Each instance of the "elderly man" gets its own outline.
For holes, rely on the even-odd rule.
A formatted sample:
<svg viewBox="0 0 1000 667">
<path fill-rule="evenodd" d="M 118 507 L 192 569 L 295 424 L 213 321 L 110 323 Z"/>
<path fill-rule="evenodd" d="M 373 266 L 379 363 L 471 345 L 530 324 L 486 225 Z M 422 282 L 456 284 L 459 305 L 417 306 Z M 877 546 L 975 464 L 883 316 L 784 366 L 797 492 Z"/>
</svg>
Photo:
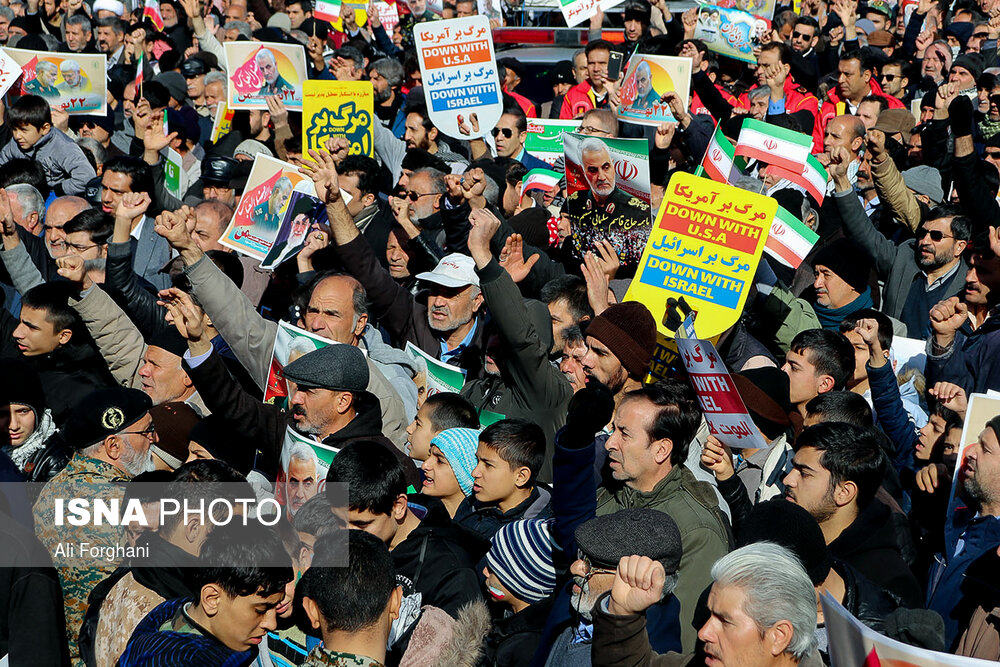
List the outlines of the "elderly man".
<svg viewBox="0 0 1000 667">
<path fill-rule="evenodd" d="M 285 79 L 279 73 L 274 53 L 270 50 L 266 48 L 262 48 L 255 56 L 255 62 L 259 70 L 265 81 L 265 83 L 259 92 L 259 97 L 272 96 L 286 97 L 286 93 L 294 93 L 294 87 Z"/>
<path fill-rule="evenodd" d="M 60 70 L 63 79 L 63 83 L 57 86 L 58 90 L 65 94 L 75 94 L 85 92 L 88 81 L 82 76 L 80 64 L 74 60 L 64 60 L 60 65 Z"/>
<path fill-rule="evenodd" d="M 280 213 L 292 193 L 292 183 L 288 177 L 282 176 L 275 183 L 268 199 L 255 207 L 251 214 L 251 220 L 258 232 L 277 232 L 281 221 Z"/>
<path fill-rule="evenodd" d="M 146 395 L 134 389 L 112 388 L 92 393 L 72 411 L 64 429 L 67 442 L 74 452 L 68 464 L 44 486 L 34 506 L 37 536 L 50 554 L 57 554 L 54 563 L 59 573 L 65 603 L 67 636 L 72 660 L 79 660 L 77 641 L 91 589 L 116 569 L 114 561 L 85 557 L 82 553 L 66 553 L 66 546 L 88 543 L 92 546 L 113 548 L 123 540 L 123 528 L 106 524 L 75 526 L 68 521 L 56 526 L 54 499 L 59 498 L 123 498 L 124 482 L 153 468 L 151 447 L 156 437 L 149 411 L 152 404 Z"/>
<path fill-rule="evenodd" d="M 593 227 L 606 229 L 610 221 L 626 230 L 650 221 L 649 204 L 636 197 L 632 196 L 616 186 L 615 164 L 606 145 L 599 138 L 590 137 L 582 141 L 580 148 L 581 168 L 589 189 L 572 192 L 567 199 L 567 207 L 576 214 L 579 226 L 584 229 Z"/>
<path fill-rule="evenodd" d="M 49 98 L 60 97 L 60 92 L 55 85 L 58 75 L 58 68 L 55 64 L 48 61 L 43 60 L 36 63 L 35 78 L 29 81 L 25 82 L 25 89 L 27 93 Z"/>
<path fill-rule="evenodd" d="M 65 38 L 66 44 L 70 51 L 74 53 L 84 53 L 92 50 L 90 45 L 93 37 L 91 21 L 85 14 L 79 13 L 73 15 L 66 19 L 65 24 Z"/>
<path fill-rule="evenodd" d="M 55 199 L 49 206 L 44 223 L 44 234 L 45 244 L 51 257 L 56 258 L 66 254 L 66 235 L 63 229 L 66 223 L 84 210 L 90 208 L 89 204 L 84 198 L 66 195 Z"/>
<path fill-rule="evenodd" d="M 45 200 L 34 186 L 27 184 L 13 184 L 6 187 L 7 194 L 14 222 L 34 236 L 39 236 L 44 226 L 45 220 Z"/>
<path fill-rule="evenodd" d="M 683 551 L 678 568 L 679 581 L 675 594 L 680 605 L 682 647 L 688 652 L 694 649 L 696 638 L 692 625 L 700 594 L 710 582 L 709 569 L 714 561 L 728 551 L 731 540 L 729 523 L 719 506 L 712 485 L 697 480 L 684 463 L 701 420 L 701 413 L 695 393 L 686 382 L 670 380 L 643 386 L 624 395 L 616 405 L 607 387 L 593 382 L 575 394 L 570 404 L 565 427 L 557 434 L 553 482 L 555 507 L 561 492 L 573 493 L 574 499 L 567 497 L 563 501 L 579 505 L 580 499 L 596 491 L 596 515 L 602 516 L 633 507 L 644 507 L 663 512 L 673 518 L 680 530 Z M 614 413 L 612 434 L 602 443 L 606 454 L 604 482 L 595 489 L 595 459 L 601 438 L 599 434 Z"/>
<path fill-rule="evenodd" d="M 716 667 L 751 665 L 762 667 L 793 667 L 797 665 L 823 665 L 816 650 L 816 594 L 812 583 L 801 562 L 785 547 L 766 542 L 748 545 L 724 556 L 711 566 L 712 586 L 707 601 L 709 616 L 698 632 L 700 643 L 698 653 L 655 655 L 646 638 L 644 612 L 663 597 L 666 577 L 662 564 L 645 556 L 633 555 L 621 559 L 616 570 L 611 595 L 601 599 L 595 608 L 593 657 L 595 664 L 641 664 L 656 667 L 675 667 L 710 664 Z"/>
<path fill-rule="evenodd" d="M 648 62 L 642 61 L 637 67 L 635 73 L 635 78 L 637 90 L 637 97 L 630 106 L 635 109 L 647 109 L 660 102 L 660 96 L 652 86 L 652 74 Z"/>
</svg>

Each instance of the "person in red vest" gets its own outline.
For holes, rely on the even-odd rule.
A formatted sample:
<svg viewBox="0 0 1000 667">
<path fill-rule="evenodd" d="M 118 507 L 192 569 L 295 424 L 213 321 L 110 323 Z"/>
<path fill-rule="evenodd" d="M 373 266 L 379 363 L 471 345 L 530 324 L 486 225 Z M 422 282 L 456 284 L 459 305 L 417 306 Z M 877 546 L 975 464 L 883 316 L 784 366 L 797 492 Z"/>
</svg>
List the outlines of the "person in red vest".
<svg viewBox="0 0 1000 667">
<path fill-rule="evenodd" d="M 614 46 L 606 40 L 596 40 L 588 43 L 585 51 L 587 58 L 587 77 L 583 82 L 570 89 L 565 95 L 560 115 L 561 119 L 572 119 L 581 117 L 585 112 L 595 108 L 607 108 L 611 106 L 610 99 L 613 93 L 610 86 L 613 82 L 607 82 L 609 56 Z"/>
<path fill-rule="evenodd" d="M 757 60 L 757 84 L 750 90 L 762 87 L 770 87 L 770 92 L 767 115 L 772 116 L 786 114 L 795 118 L 801 126 L 801 132 L 813 135 L 814 141 L 814 152 L 820 152 L 822 148 L 822 134 L 816 134 L 819 105 L 817 98 L 795 82 L 790 73 L 792 54 L 788 46 L 781 42 L 772 42 L 763 46 Z M 749 91 L 739 98 L 739 108 L 750 109 L 750 96 Z"/>
<path fill-rule="evenodd" d="M 822 106 L 814 140 L 819 142 L 815 145 L 822 145 L 822 138 L 827 124 L 832 117 L 845 114 L 855 115 L 862 100 L 869 95 L 883 98 L 887 101 L 889 109 L 906 108 L 899 99 L 884 93 L 874 76 L 875 68 L 870 56 L 864 50 L 852 50 L 839 58 L 837 86 L 828 92 L 828 99 Z"/>
</svg>

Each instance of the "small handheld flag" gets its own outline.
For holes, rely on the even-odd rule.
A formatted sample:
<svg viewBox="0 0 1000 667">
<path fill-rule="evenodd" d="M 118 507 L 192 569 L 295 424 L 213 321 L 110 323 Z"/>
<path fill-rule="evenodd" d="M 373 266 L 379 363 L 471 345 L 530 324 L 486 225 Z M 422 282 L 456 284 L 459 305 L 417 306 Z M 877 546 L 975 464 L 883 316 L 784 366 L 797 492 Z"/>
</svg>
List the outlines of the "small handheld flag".
<svg viewBox="0 0 1000 667">
<path fill-rule="evenodd" d="M 741 132 L 734 151 L 735 155 L 756 159 L 771 165 L 776 165 L 800 174 L 805 167 L 813 144 L 811 136 L 766 123 L 749 117 L 743 122 Z"/>
</svg>

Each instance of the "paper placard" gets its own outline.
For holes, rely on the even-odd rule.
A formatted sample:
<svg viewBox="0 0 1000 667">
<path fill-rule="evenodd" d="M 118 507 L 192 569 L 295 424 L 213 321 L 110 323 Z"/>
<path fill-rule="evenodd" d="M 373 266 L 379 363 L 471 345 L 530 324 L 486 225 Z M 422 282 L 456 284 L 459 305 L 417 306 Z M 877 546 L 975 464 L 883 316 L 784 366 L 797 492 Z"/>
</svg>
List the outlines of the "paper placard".
<svg viewBox="0 0 1000 667">
<path fill-rule="evenodd" d="M 373 84 L 369 81 L 331 81 L 309 80 L 305 82 L 302 120 L 303 158 L 311 161 L 308 151 L 321 149 L 329 138 L 344 137 L 350 142 L 349 155 L 374 156 L 373 140 L 374 100 Z"/>
<path fill-rule="evenodd" d="M 267 110 L 266 96 L 279 96 L 287 109 L 300 111 L 302 107 L 302 96 L 303 82 L 307 80 L 305 49 L 300 45 L 252 42 L 226 42 L 224 46 L 229 72 L 227 105 L 229 109 L 241 110 L 252 109 Z"/>
</svg>

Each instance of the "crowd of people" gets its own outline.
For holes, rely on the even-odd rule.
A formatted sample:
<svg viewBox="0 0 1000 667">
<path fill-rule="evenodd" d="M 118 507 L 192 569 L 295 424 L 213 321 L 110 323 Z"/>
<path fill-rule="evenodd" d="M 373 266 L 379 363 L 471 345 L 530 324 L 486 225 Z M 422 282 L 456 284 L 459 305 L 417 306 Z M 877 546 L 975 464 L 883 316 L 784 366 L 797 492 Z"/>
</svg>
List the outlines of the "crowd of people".
<svg viewBox="0 0 1000 667">
<path fill-rule="evenodd" d="M 444 135 L 428 111 L 412 34 L 416 23 L 476 15 L 489 4 L 491 26 L 564 26 L 562 13 L 511 1 L 393 2 L 400 22 L 386 29 L 379 9 L 343 3 L 333 26 L 310 0 L 163 0 L 154 12 L 130 0 L 0 0 L 0 45 L 34 51 L 107 54 L 107 114 L 70 115 L 45 95 L 46 66 L 38 65 L 34 84 L 10 88 L 0 112 L 0 482 L 0 505 L 0 665 L 223 666 L 820 665 L 857 653 L 828 630 L 821 595 L 878 633 L 919 649 L 1000 661 L 1000 409 L 972 418 L 973 395 L 1000 388 L 1000 72 L 1000 5 L 994 0 L 802 0 L 797 12 L 780 0 L 749 64 L 716 55 L 696 37 L 697 11 L 673 12 L 665 1 L 633 0 L 575 30 L 584 46 L 569 60 L 529 66 L 500 52 L 503 116 L 483 138 Z M 761 158 L 730 177 L 735 186 L 771 197 L 819 236 L 799 266 L 763 255 L 738 320 L 714 343 L 747 409 L 760 447 L 733 450 L 713 433 L 682 365 L 665 362 L 651 305 L 625 299 L 642 240 L 586 219 L 589 247 L 575 239 L 565 178 L 551 191 L 521 189 L 529 170 L 550 166 L 525 150 L 530 118 L 576 120 L 586 139 L 636 138 L 648 141 L 653 220 L 674 173 L 696 171 L 717 128 L 735 144 L 748 117 L 808 136 L 829 180 L 819 191 L 785 179 Z M 374 95 L 373 156 L 354 154 L 341 136 L 303 156 L 301 114 L 287 108 L 277 84 L 265 110 L 235 111 L 230 128 L 212 135 L 229 83 L 223 42 L 302 44 L 312 79 L 370 81 Z M 311 186 L 320 204 L 294 205 L 294 227 L 265 263 L 220 243 L 260 156 L 288 161 Z M 638 53 L 691 59 L 690 99 L 657 91 L 676 121 L 648 127 L 615 118 L 623 77 L 609 77 L 609 65 Z M 98 501 L 147 510 L 157 521 L 102 521 L 80 509 Z M 165 507 L 245 498 L 254 506 L 235 515 L 167 513 Z M 168 147 L 180 155 L 188 190 L 170 193 L 163 156 Z M 293 195 L 291 183 L 276 182 L 260 216 L 275 216 Z M 275 358 L 283 321 L 310 334 Z M 442 367 L 462 389 L 444 391 Z M 614 199 L 585 200 L 610 214 Z"/>
</svg>

